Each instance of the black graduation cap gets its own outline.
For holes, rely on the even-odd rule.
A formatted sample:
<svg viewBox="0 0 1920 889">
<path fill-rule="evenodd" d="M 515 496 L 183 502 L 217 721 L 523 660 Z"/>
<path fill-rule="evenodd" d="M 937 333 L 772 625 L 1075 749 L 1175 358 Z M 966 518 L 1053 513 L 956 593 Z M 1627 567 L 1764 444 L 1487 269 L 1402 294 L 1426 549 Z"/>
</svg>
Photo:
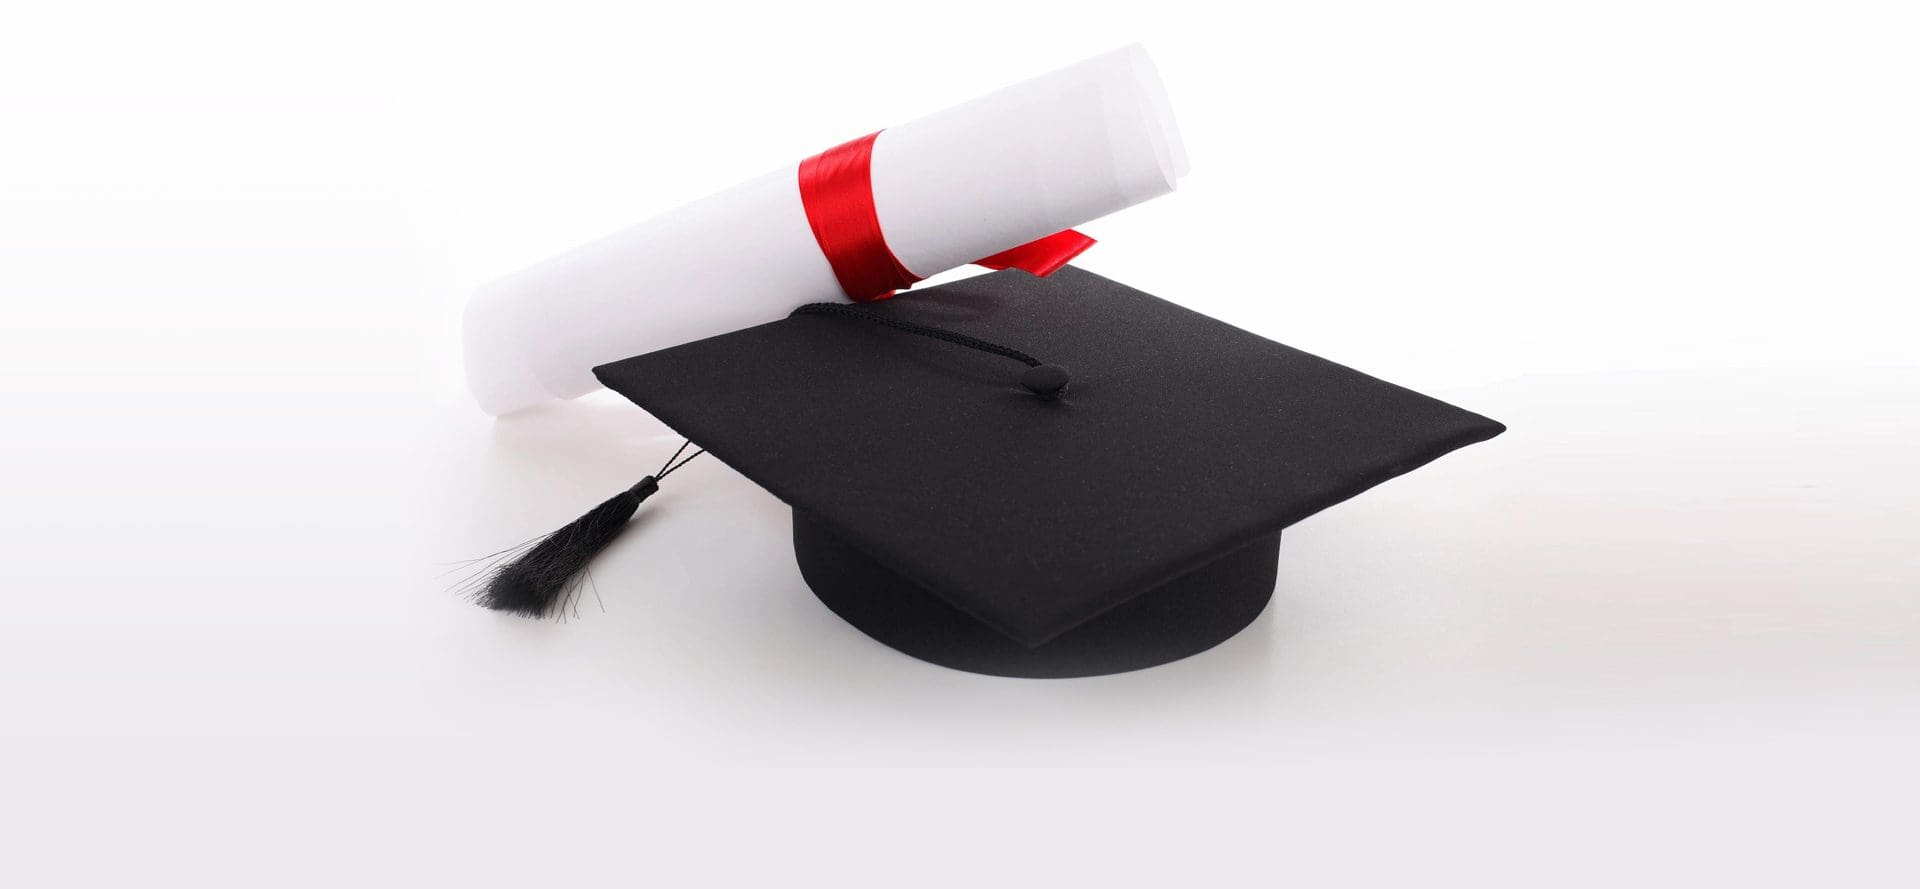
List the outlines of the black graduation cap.
<svg viewBox="0 0 1920 889">
<path fill-rule="evenodd" d="M 1067 266 L 1046 279 L 1008 269 L 873 304 L 809 306 L 782 320 L 601 366 L 599 379 L 792 507 L 796 558 L 805 581 L 829 608 L 877 640 L 921 659 L 964 670 L 1012 676 L 1081 676 L 1134 670 L 1191 655 L 1225 640 L 1254 619 L 1272 595 L 1282 528 L 1505 427 L 1497 422 L 1272 341 L 1082 270 Z M 541 545 L 574 552 L 576 566 L 534 562 L 543 580 L 556 581 L 606 544 L 664 471 L 598 509 L 608 513 Z M 537 612 L 507 589 L 490 605 Z"/>
</svg>

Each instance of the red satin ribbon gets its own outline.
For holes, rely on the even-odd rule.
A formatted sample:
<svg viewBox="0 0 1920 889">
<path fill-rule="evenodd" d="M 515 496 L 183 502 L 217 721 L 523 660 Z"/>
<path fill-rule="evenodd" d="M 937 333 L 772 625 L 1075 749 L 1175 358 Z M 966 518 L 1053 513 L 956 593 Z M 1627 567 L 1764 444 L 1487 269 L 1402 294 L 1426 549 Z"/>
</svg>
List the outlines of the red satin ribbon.
<svg viewBox="0 0 1920 889">
<path fill-rule="evenodd" d="M 847 297 L 857 302 L 884 299 L 922 279 L 901 263 L 886 243 L 879 222 L 871 183 L 871 157 L 877 132 L 809 157 L 798 166 L 798 180 L 803 205 L 814 236 Z M 1094 240 L 1075 231 L 1066 230 L 976 261 L 989 269 L 1020 268 L 1038 276 L 1050 275 L 1093 244 Z"/>
</svg>

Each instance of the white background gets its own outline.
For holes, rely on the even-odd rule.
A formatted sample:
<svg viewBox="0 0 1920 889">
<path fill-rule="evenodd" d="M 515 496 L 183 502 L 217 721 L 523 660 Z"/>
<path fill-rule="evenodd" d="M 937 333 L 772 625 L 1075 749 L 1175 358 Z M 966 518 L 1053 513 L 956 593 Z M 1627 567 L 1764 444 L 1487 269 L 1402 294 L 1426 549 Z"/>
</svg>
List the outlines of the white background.
<svg viewBox="0 0 1920 889">
<path fill-rule="evenodd" d="M 1920 260 L 1920 30 L 1910 3 L 1721 2 L 1475 3 L 795 5 L 759 10 L 700 4 L 36 4 L 0 18 L 0 596 L 0 882 L 16 885 L 551 883 L 1005 885 L 1393 882 L 1911 884 L 1920 686 L 1920 377 L 1914 346 Z M 597 563 L 599 598 L 566 624 L 513 621 L 459 603 L 437 566 L 547 531 L 652 469 L 674 442 L 639 410 L 600 396 L 493 423 L 469 405 L 458 374 L 457 312 L 472 287 L 561 249 L 851 137 L 1136 39 L 1163 69 L 1194 165 L 1180 192 L 1094 224 L 1086 268 L 1507 422 L 1513 430 L 1290 529 L 1273 606 L 1247 631 L 1209 654 L 1143 673 L 1076 681 L 1014 682 L 927 667 L 870 642 L 816 605 L 793 569 L 783 507 L 717 463 L 699 461 L 645 508 L 652 517 Z M 693 766 L 1267 765 L 1256 773 L 736 774 Z"/>
</svg>

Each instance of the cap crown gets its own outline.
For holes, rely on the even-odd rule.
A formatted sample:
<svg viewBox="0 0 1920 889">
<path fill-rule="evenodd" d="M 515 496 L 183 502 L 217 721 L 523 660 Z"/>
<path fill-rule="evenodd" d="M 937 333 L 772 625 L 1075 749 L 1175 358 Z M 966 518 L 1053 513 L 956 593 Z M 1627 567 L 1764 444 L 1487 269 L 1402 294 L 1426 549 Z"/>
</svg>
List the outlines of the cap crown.
<svg viewBox="0 0 1920 889">
<path fill-rule="evenodd" d="M 1034 646 L 1239 547 L 1458 448 L 1500 434 L 1500 423 L 1253 334 L 1085 271 L 1067 267 L 1044 279 L 1013 269 L 918 291 L 864 309 L 1016 347 L 1072 374 L 1065 395 L 1048 401 L 1021 387 L 1022 365 L 1000 357 L 846 318 L 802 315 L 601 366 L 599 378 L 739 472 L 889 568 L 1013 639 Z"/>
</svg>

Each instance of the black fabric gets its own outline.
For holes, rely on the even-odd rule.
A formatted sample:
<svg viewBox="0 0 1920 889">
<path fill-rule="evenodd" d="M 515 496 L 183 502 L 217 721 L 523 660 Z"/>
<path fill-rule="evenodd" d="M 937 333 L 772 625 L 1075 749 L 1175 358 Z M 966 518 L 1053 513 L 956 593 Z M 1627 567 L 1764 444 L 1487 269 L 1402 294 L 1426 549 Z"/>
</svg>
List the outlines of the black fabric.
<svg viewBox="0 0 1920 889">
<path fill-rule="evenodd" d="M 1044 279 L 1013 269 L 914 292 L 863 308 L 1006 345 L 1067 368 L 1073 381 L 1062 397 L 1047 401 L 1021 387 L 1018 363 L 853 319 L 805 314 L 602 366 L 598 378 L 887 569 L 1014 641 L 1033 647 L 1346 498 L 1458 448 L 1497 435 L 1505 428 L 1491 420 L 1269 340 L 1070 266 Z"/>
<path fill-rule="evenodd" d="M 990 675 L 1035 678 L 1063 678 L 1113 674 L 1155 666 L 1200 653 L 1228 639 L 1256 619 L 1273 595 L 1280 541 L 1279 532 L 1261 538 L 1104 613 L 1036 647 L 1029 647 L 987 627 L 836 537 L 819 522 L 796 509 L 793 519 L 794 548 L 801 573 L 818 598 L 839 616 L 874 639 L 908 655 L 946 667 Z"/>
</svg>

